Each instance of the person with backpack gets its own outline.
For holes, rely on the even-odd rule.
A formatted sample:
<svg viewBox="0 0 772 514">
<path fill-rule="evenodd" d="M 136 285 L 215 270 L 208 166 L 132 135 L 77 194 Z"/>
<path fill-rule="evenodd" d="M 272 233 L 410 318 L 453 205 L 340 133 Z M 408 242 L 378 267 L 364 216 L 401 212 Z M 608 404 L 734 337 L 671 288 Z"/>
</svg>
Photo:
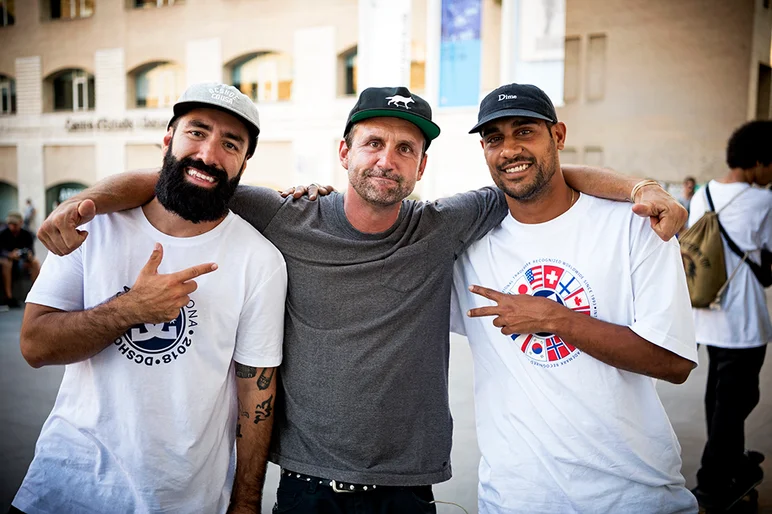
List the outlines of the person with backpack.
<svg viewBox="0 0 772 514">
<path fill-rule="evenodd" d="M 760 453 L 745 450 L 744 421 L 760 401 L 759 376 L 766 352 L 766 345 L 772 338 L 772 328 L 764 291 L 772 282 L 769 251 L 772 247 L 772 192 L 755 186 L 767 186 L 772 180 L 772 120 L 750 122 L 737 129 L 728 141 L 726 158 L 729 169 L 722 177 L 711 181 L 691 201 L 689 225 L 696 229 L 698 221 L 704 226 L 715 211 L 715 225 L 721 238 L 726 281 L 709 306 L 697 307 L 695 302 L 694 275 L 699 272 L 700 258 L 689 259 L 681 243 L 692 300 L 697 342 L 706 346 L 709 360 L 705 405 L 708 436 L 697 475 L 697 486 L 693 491 L 699 502 L 705 509 L 718 510 L 726 509 L 750 492 L 764 477 L 759 463 L 764 459 Z M 694 246 L 709 246 L 708 236 Z M 716 235 L 715 230 L 708 227 L 707 233 Z"/>
</svg>

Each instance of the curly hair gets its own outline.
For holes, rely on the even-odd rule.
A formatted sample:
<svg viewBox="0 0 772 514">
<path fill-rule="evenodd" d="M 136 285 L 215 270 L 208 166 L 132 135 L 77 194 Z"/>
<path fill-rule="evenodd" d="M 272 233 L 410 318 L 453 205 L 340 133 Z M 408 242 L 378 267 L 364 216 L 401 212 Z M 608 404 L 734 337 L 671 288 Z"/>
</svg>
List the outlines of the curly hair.
<svg viewBox="0 0 772 514">
<path fill-rule="evenodd" d="M 726 162 L 731 169 L 737 168 L 745 170 L 752 169 L 758 164 L 765 166 L 772 164 L 772 120 L 758 120 L 749 122 L 736 129 L 728 141 L 726 152 Z"/>
</svg>

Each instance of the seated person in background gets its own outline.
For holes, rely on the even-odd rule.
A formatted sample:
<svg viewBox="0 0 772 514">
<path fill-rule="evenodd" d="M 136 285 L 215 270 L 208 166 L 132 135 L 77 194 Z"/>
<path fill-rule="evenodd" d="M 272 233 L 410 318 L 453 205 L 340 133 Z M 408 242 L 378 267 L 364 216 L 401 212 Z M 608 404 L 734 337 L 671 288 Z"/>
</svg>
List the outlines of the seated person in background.
<svg viewBox="0 0 772 514">
<path fill-rule="evenodd" d="M 25 270 L 29 273 L 33 283 L 39 274 L 40 264 L 34 254 L 33 234 L 22 227 L 23 219 L 19 212 L 10 212 L 6 218 L 7 227 L 0 231 L 0 266 L 2 270 L 2 280 L 5 296 L 5 300 L 9 306 L 18 307 L 20 302 L 12 297 L 12 281 L 14 267 Z"/>
</svg>

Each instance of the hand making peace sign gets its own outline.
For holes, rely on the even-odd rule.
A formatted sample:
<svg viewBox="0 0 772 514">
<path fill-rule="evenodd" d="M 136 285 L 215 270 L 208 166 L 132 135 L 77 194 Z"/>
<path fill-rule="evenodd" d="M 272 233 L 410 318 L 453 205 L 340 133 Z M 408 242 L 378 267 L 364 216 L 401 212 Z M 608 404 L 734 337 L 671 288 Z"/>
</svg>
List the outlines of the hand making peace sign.
<svg viewBox="0 0 772 514">
<path fill-rule="evenodd" d="M 513 295 L 499 292 L 482 286 L 472 285 L 469 290 L 496 303 L 498 305 L 474 308 L 467 312 L 468 316 L 473 317 L 494 316 L 493 325 L 500 328 L 503 335 L 538 333 L 543 332 L 555 333 L 558 326 L 557 320 L 562 316 L 571 312 L 554 301 L 545 298 L 522 294 Z"/>
</svg>

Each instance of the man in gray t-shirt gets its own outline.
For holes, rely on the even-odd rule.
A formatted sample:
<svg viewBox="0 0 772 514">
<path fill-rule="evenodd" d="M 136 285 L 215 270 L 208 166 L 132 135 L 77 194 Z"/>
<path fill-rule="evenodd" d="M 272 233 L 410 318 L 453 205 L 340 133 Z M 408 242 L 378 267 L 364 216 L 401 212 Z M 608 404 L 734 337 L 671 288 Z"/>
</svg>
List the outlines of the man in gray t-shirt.
<svg viewBox="0 0 772 514">
<path fill-rule="evenodd" d="M 277 413 L 271 459 L 292 472 L 352 483 L 385 486 L 414 486 L 442 482 L 452 476 L 449 459 L 452 431 L 447 390 L 449 305 L 454 258 L 503 219 L 506 204 L 493 187 L 459 195 L 433 203 L 402 201 L 394 221 L 377 234 L 358 230 L 346 216 L 346 196 L 336 193 L 316 201 L 287 202 L 267 189 L 241 187 L 231 208 L 249 221 L 283 252 L 291 279 L 287 300 L 281 403 Z"/>
<path fill-rule="evenodd" d="M 363 91 L 349 116 L 339 150 L 341 164 L 348 170 L 349 183 L 345 194 L 335 193 L 316 202 L 294 201 L 266 188 L 240 187 L 230 208 L 258 228 L 284 254 L 289 278 L 286 309 L 284 356 L 270 459 L 284 468 L 277 496 L 279 511 L 295 508 L 297 512 L 348 512 L 362 508 L 394 513 L 433 512 L 431 485 L 449 479 L 452 424 L 448 401 L 449 315 L 453 262 L 466 247 L 502 221 L 507 212 L 505 197 L 497 188 L 485 188 L 432 202 L 405 200 L 425 171 L 428 144 L 439 134 L 427 102 L 403 88 L 370 88 Z M 67 253 L 84 238 L 74 227 L 93 215 L 94 201 L 101 213 L 148 200 L 155 182 L 155 173 L 134 172 L 111 177 L 64 204 L 43 226 L 40 237 L 54 253 Z M 569 183 L 585 193 L 624 200 L 638 180 L 584 167 L 564 172 Z M 685 217 L 676 202 L 657 188 L 646 187 L 641 193 L 651 200 L 652 213 L 662 215 L 664 233 L 671 237 Z"/>
</svg>

